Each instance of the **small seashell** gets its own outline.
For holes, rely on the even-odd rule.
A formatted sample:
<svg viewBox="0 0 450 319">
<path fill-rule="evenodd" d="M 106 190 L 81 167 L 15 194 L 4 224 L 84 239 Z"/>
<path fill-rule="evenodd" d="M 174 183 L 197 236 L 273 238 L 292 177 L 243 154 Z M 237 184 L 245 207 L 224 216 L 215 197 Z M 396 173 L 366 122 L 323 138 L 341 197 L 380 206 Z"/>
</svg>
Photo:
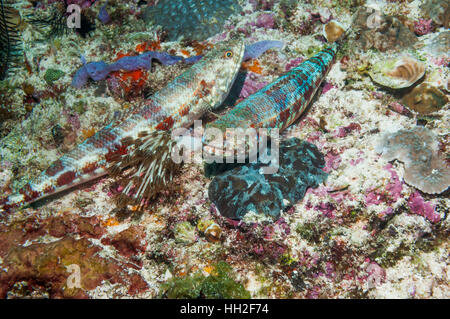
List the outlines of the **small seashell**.
<svg viewBox="0 0 450 319">
<path fill-rule="evenodd" d="M 394 89 L 406 88 L 411 86 L 424 76 L 425 72 L 425 64 L 413 58 L 406 56 L 399 57 L 380 61 L 373 65 L 369 73 L 370 76 L 374 82 L 380 85 Z"/>
<path fill-rule="evenodd" d="M 330 43 L 334 42 L 340 38 L 345 32 L 345 29 L 342 24 L 334 20 L 332 20 L 323 26 L 323 35 L 327 40 Z"/>
<path fill-rule="evenodd" d="M 222 233 L 222 231 L 220 227 L 217 223 L 213 223 L 204 231 L 206 239 L 210 242 L 216 242 L 220 241 Z"/>
<path fill-rule="evenodd" d="M 437 88 L 426 83 L 422 83 L 422 84 L 416 87 L 402 98 L 402 103 L 406 105 L 410 109 L 415 111 L 422 115 L 425 115 L 439 111 L 442 107 L 448 103 L 448 99 L 446 95 Z"/>
</svg>

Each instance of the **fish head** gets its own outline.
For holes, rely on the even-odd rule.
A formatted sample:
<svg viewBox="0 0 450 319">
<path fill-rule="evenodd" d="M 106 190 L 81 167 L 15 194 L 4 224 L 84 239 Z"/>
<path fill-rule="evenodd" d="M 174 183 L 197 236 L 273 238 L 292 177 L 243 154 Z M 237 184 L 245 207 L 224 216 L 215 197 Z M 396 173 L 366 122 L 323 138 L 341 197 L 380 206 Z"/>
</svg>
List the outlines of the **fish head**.
<svg viewBox="0 0 450 319">
<path fill-rule="evenodd" d="M 217 108 L 225 100 L 236 78 L 244 56 L 245 46 L 243 40 L 230 40 L 216 44 L 213 49 L 206 54 L 201 60 L 202 66 L 207 83 L 214 83 L 211 88 L 210 97 L 211 104 L 210 109 Z"/>
</svg>

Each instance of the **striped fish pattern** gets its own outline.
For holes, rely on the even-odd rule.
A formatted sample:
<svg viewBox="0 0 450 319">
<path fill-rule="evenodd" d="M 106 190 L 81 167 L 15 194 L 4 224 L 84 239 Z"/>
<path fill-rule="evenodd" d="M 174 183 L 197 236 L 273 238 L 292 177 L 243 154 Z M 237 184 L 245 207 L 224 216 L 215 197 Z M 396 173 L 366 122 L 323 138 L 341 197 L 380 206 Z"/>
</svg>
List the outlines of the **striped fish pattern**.
<svg viewBox="0 0 450 319">
<path fill-rule="evenodd" d="M 104 128 L 50 165 L 37 179 L 28 183 L 17 193 L 0 200 L 0 213 L 25 205 L 107 174 L 107 167 L 109 162 L 118 156 L 124 156 L 130 151 L 123 141 L 133 139 L 137 139 L 145 132 L 158 130 L 167 131 L 176 127 L 187 127 L 206 112 L 220 105 L 227 95 L 241 66 L 245 48 L 243 41 L 239 40 L 232 40 L 218 44 L 198 62 L 146 101 L 143 106 L 136 106 L 124 121 L 114 121 Z"/>
<path fill-rule="evenodd" d="M 282 131 L 296 121 L 307 107 L 334 63 L 339 45 L 334 43 L 328 47 L 302 63 L 246 99 L 239 103 L 231 110 L 213 122 L 206 127 L 217 128 L 224 132 L 229 128 L 269 128 L 277 128 Z"/>
</svg>

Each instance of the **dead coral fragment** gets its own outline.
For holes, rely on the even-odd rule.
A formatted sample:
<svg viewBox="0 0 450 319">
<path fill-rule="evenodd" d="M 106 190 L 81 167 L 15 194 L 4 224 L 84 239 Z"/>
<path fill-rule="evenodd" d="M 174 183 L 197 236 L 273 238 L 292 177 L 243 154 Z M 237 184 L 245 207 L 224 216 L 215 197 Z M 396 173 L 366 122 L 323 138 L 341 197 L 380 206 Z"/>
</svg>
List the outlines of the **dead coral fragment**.
<svg viewBox="0 0 450 319">
<path fill-rule="evenodd" d="M 373 81 L 378 84 L 387 87 L 395 89 L 405 88 L 411 86 L 424 76 L 425 72 L 425 65 L 421 62 L 413 58 L 405 56 L 380 61 L 374 64 L 369 74 Z"/>
<path fill-rule="evenodd" d="M 402 102 L 409 108 L 417 112 L 422 115 L 425 115 L 439 111 L 442 107 L 448 103 L 448 99 L 446 95 L 437 88 L 426 83 L 422 83 L 422 84 L 416 87 L 410 92 L 403 97 Z"/>
<path fill-rule="evenodd" d="M 437 138 L 434 133 L 426 128 L 418 126 L 410 130 L 400 130 L 392 134 L 388 134 L 383 137 L 382 141 L 378 147 L 378 151 L 383 154 L 383 158 L 389 161 L 397 159 L 405 163 L 405 170 L 404 179 L 407 184 L 411 185 L 428 194 L 439 194 L 446 190 L 450 184 L 450 170 L 446 165 L 442 157 L 439 153 L 439 147 Z"/>
</svg>

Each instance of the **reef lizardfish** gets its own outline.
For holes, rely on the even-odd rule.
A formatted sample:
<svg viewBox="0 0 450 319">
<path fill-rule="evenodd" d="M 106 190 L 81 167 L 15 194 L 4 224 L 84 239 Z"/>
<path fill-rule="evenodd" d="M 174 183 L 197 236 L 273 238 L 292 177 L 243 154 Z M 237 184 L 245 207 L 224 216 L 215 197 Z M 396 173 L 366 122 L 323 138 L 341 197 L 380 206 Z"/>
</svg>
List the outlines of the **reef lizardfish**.
<svg viewBox="0 0 450 319">
<path fill-rule="evenodd" d="M 152 131 L 166 131 L 176 127 L 189 126 L 206 112 L 220 105 L 227 95 L 239 71 L 244 55 L 245 47 L 243 42 L 238 39 L 218 44 L 199 61 L 146 101 L 143 106 L 136 106 L 125 120 L 112 122 L 104 128 L 50 165 L 36 180 L 31 181 L 17 193 L 0 200 L 0 212 L 4 212 L 36 201 L 106 174 L 109 161 L 128 153 L 131 143 L 136 148 L 144 147 L 141 142 L 129 143 L 135 141 Z M 148 180 L 143 180 L 144 184 L 148 186 Z M 144 173 L 138 171 L 137 175 Z"/>
<path fill-rule="evenodd" d="M 276 128 L 283 130 L 296 121 L 308 105 L 333 65 L 339 45 L 334 43 L 328 47 L 302 63 L 297 67 L 291 70 L 238 104 L 231 110 L 207 126 L 217 128 L 225 132 L 227 128 Z"/>
</svg>

